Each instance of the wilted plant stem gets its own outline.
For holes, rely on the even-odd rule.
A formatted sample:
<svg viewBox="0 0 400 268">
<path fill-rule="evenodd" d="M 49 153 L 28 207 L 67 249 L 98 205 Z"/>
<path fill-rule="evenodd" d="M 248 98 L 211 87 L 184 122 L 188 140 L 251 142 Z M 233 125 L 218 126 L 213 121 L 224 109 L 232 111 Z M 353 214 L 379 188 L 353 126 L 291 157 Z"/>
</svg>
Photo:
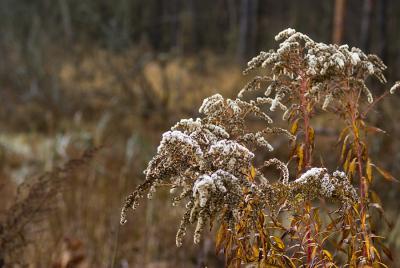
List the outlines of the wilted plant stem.
<svg viewBox="0 0 400 268">
<path fill-rule="evenodd" d="M 304 141 L 304 168 L 303 172 L 307 170 L 310 166 L 311 162 L 310 141 L 309 130 L 310 121 L 308 107 L 308 102 L 305 96 L 305 95 L 307 88 L 308 81 L 304 78 L 301 84 L 300 90 L 301 106 L 302 111 L 303 115 L 304 133 L 305 136 Z"/>
</svg>

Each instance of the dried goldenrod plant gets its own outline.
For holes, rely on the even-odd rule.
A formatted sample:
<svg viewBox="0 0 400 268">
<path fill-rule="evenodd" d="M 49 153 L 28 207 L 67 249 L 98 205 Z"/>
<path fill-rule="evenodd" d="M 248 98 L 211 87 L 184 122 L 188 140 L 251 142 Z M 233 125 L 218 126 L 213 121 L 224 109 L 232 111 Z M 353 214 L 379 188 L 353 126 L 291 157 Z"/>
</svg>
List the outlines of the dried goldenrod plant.
<svg viewBox="0 0 400 268">
<path fill-rule="evenodd" d="M 365 121 L 368 112 L 386 93 L 375 101 L 365 81 L 371 75 L 383 83 L 387 82 L 382 72 L 387 68 L 377 56 L 364 54 L 360 49 L 314 42 L 309 36 L 288 28 L 274 38 L 280 43 L 278 49 L 262 52 L 249 62 L 245 74 L 262 67 L 264 75 L 253 78 L 239 93 L 237 99 L 226 99 L 218 94 L 205 99 L 199 110 L 202 118 L 182 120 L 165 133 L 155 155 L 144 172 L 146 179 L 127 199 L 122 209 L 121 224 L 125 224 L 127 210 L 138 207 L 140 198 L 146 195 L 150 200 L 158 187 L 170 187 L 174 206 L 184 201 L 186 209 L 177 232 L 176 245 L 181 247 L 188 225 L 195 224 L 194 243 L 199 243 L 203 230 L 207 225 L 219 227 L 216 236 L 216 252 L 224 252 L 227 266 L 255 265 L 259 267 L 323 267 L 371 265 L 385 266 L 381 252 L 388 252 L 378 235 L 372 233 L 369 222 L 369 185 L 372 180 L 372 166 L 388 180 L 395 180 L 389 173 L 373 164 L 368 154 L 368 144 L 365 133 L 372 129 Z M 341 147 L 339 169 L 332 172 L 325 167 L 314 165 L 315 131 L 311 119 L 324 112 L 336 114 L 345 126 L 338 138 Z M 274 135 L 284 135 L 290 142 L 290 159 L 282 160 L 275 158 L 265 159 L 261 165 L 255 161 L 256 154 L 262 150 L 272 152 L 274 148 L 269 141 Z M 268 107 L 271 113 L 278 108 L 283 111 L 283 119 L 291 124 L 289 130 L 270 126 L 274 123 L 266 112 Z M 268 179 L 265 170 L 275 167 L 281 173 L 279 178 Z M 262 121 L 263 129 L 255 129 L 251 123 L 255 118 Z M 289 174 L 291 159 L 297 162 L 294 174 Z M 328 209 L 321 209 L 318 204 L 326 205 L 327 201 L 330 205 Z M 394 93 L 400 84 L 396 83 L 389 92 Z"/>
<path fill-rule="evenodd" d="M 55 168 L 51 171 L 43 174 L 31 182 L 25 182 L 18 187 L 18 195 L 15 201 L 5 214 L 0 221 L 0 268 L 3 264 L 7 267 L 14 267 L 27 266 L 25 257 L 28 246 L 37 242 L 32 240 L 32 234 L 36 232 L 42 225 L 38 224 L 44 222 L 48 214 L 54 207 L 57 203 L 56 198 L 62 191 L 65 186 L 67 180 L 90 163 L 99 149 L 99 148 L 87 149 L 80 158 L 72 159 L 65 163 L 63 166 Z"/>
</svg>

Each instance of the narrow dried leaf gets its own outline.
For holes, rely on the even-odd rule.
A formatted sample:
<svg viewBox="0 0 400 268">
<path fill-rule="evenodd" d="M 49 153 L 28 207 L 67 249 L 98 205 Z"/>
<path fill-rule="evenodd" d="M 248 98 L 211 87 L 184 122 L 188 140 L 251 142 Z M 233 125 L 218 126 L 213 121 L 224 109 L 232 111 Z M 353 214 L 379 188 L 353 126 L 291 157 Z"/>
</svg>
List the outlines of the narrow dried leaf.
<svg viewBox="0 0 400 268">
<path fill-rule="evenodd" d="M 304 144 L 301 144 L 301 145 L 297 147 L 297 151 L 298 165 L 298 171 L 301 171 L 303 167 L 304 157 Z"/>
<path fill-rule="evenodd" d="M 285 247 L 284 243 L 283 242 L 279 237 L 272 236 L 269 238 L 271 238 L 273 245 L 273 246 L 282 251 Z"/>
<path fill-rule="evenodd" d="M 216 235 L 215 244 L 216 242 L 216 254 L 218 254 L 221 250 L 223 246 L 226 236 L 226 228 L 225 224 L 221 224 L 221 225 Z"/>
<path fill-rule="evenodd" d="M 370 259 L 371 257 L 371 245 L 369 237 L 365 237 L 365 246 L 366 250 L 365 250 L 367 254 L 367 258 Z M 363 224 L 365 224 L 365 219 L 366 219 L 365 215 L 362 219 Z"/>
<path fill-rule="evenodd" d="M 367 132 L 375 134 L 376 133 L 381 133 L 385 134 L 387 132 L 377 127 L 369 126 L 368 125 L 365 129 Z"/>
<path fill-rule="evenodd" d="M 311 256 L 311 260 L 314 260 L 316 256 L 317 252 L 317 247 L 315 246 L 313 246 L 313 248 Z M 308 244 L 308 248 L 309 247 L 312 245 Z"/>
<path fill-rule="evenodd" d="M 315 209 L 313 212 L 313 218 L 315 222 L 314 228 L 315 226 L 315 230 L 318 234 L 321 224 L 322 224 L 319 214 L 319 209 Z"/>
<path fill-rule="evenodd" d="M 375 191 L 371 190 L 370 191 L 370 195 L 369 195 L 372 202 L 372 203 L 376 203 L 380 205 L 382 205 L 382 202 L 379 196 Z"/>
<path fill-rule="evenodd" d="M 348 132 L 350 128 L 349 126 L 347 127 L 345 127 L 341 132 L 338 139 L 338 143 L 340 143 L 343 139 L 344 138 L 346 133 L 348 133 Z"/>
<path fill-rule="evenodd" d="M 344 163 L 343 168 L 347 173 L 348 171 L 348 170 L 350 162 L 352 155 L 352 149 L 350 149 L 347 154 L 346 159 Z"/>
<path fill-rule="evenodd" d="M 385 268 L 389 268 L 387 265 L 379 261 L 375 261 L 373 264 L 373 267 L 376 268 L 384 267 Z"/>
<path fill-rule="evenodd" d="M 359 138 L 359 130 L 357 124 L 358 123 L 353 123 L 353 132 L 355 136 L 356 140 L 360 139 Z"/>
<path fill-rule="evenodd" d="M 372 181 L 372 165 L 371 160 L 372 159 L 368 158 L 366 166 L 366 173 L 368 182 L 371 183 Z"/>
<path fill-rule="evenodd" d="M 284 258 L 287 266 L 284 267 L 296 268 L 297 267 L 290 257 L 289 257 L 285 255 L 283 255 Z"/>
<path fill-rule="evenodd" d="M 290 129 L 290 133 L 293 135 L 295 135 L 297 133 L 298 127 L 299 118 L 295 120 L 292 125 Z"/>
<path fill-rule="evenodd" d="M 260 251 L 258 247 L 259 246 L 253 245 L 252 248 L 252 261 L 255 261 L 259 259 Z"/>
<path fill-rule="evenodd" d="M 393 261 L 393 256 L 391 250 L 382 243 L 382 242 L 378 240 L 375 242 L 377 242 L 386 256 L 392 261 Z"/>
<path fill-rule="evenodd" d="M 346 135 L 346 137 L 344 139 L 342 146 L 340 160 L 343 161 L 344 159 L 345 154 L 346 152 L 347 146 L 347 142 L 349 138 L 349 135 Z"/>
<path fill-rule="evenodd" d="M 398 182 L 396 183 L 400 182 L 392 175 L 387 171 L 382 168 L 379 167 L 375 165 L 374 166 L 378 172 L 382 175 L 382 177 L 388 181 L 393 182 Z"/>
<path fill-rule="evenodd" d="M 354 175 L 356 166 L 356 162 L 357 158 L 355 156 L 351 162 L 349 166 L 348 174 L 351 179 Z"/>
<path fill-rule="evenodd" d="M 328 260 L 331 261 L 333 260 L 332 254 L 328 251 L 327 250 L 323 250 L 322 249 L 323 253 Z"/>
<path fill-rule="evenodd" d="M 378 260 L 381 260 L 381 257 L 377 249 L 373 246 L 371 246 L 371 255 L 373 255 L 375 260 L 376 257 Z"/>
<path fill-rule="evenodd" d="M 311 126 L 308 130 L 309 139 L 310 141 L 311 147 L 314 147 L 315 131 Z"/>
<path fill-rule="evenodd" d="M 254 181 L 256 174 L 257 171 L 256 170 L 254 166 L 252 165 L 251 164 L 250 173 L 250 181 Z"/>
</svg>

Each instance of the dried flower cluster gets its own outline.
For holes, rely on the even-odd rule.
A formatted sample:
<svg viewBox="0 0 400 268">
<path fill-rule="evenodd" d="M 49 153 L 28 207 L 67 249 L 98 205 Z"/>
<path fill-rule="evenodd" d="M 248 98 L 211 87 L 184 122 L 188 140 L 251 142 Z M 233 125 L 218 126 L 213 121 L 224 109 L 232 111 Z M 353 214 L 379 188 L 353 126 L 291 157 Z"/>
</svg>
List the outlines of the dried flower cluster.
<svg viewBox="0 0 400 268">
<path fill-rule="evenodd" d="M 382 73 L 386 68 L 385 64 L 375 55 L 367 55 L 359 49 L 354 47 L 350 49 L 346 44 L 341 46 L 316 42 L 306 35 L 289 28 L 278 34 L 275 39 L 282 42 L 279 45 L 279 49 L 261 53 L 249 62 L 245 73 L 259 67 L 271 69 L 271 74 L 261 77 L 257 77 L 246 87 L 238 94 L 242 96 L 245 91 L 259 89 L 261 81 L 270 83 L 265 92 L 267 97 L 275 92 L 274 98 L 270 98 L 271 106 L 271 110 L 274 110 L 277 105 L 284 107 L 281 103 L 285 95 L 289 95 L 293 105 L 285 112 L 285 117 L 300 108 L 296 101 L 301 99 L 298 95 L 298 90 L 303 82 L 307 84 L 304 96 L 313 102 L 321 104 L 323 109 L 327 109 L 329 105 L 351 88 L 353 90 L 361 89 L 370 104 L 373 102 L 373 96 L 364 81 L 370 76 L 377 78 L 381 83 L 386 83 L 386 79 Z M 348 82 L 348 87 L 343 85 Z"/>
<path fill-rule="evenodd" d="M 185 232 L 186 225 L 196 222 L 195 243 L 199 241 L 200 233 L 206 221 L 216 216 L 222 211 L 228 209 L 232 214 L 236 214 L 244 197 L 243 189 L 258 191 L 257 186 L 247 179 L 254 156 L 254 148 L 263 147 L 272 152 L 272 147 L 265 137 L 268 133 L 281 133 L 293 140 L 292 135 L 285 130 L 277 128 L 268 128 L 254 133 L 245 131 L 245 123 L 246 117 L 253 115 L 269 123 L 273 122 L 269 116 L 262 112 L 259 106 L 260 102 L 224 99 L 221 95 L 217 94 L 204 100 L 199 110 L 205 117 L 201 119 L 183 119 L 164 134 L 156 155 L 150 162 L 145 172 L 146 180 L 137 190 L 128 197 L 122 212 L 121 223 L 126 221 L 126 211 L 131 207 L 136 208 L 139 198 L 148 190 L 148 198 L 154 193 L 158 185 L 169 183 L 171 187 L 171 193 L 175 194 L 177 188 L 181 189 L 181 193 L 173 199 L 174 204 L 187 196 L 189 200 L 186 205 L 187 211 L 183 218 L 177 236 L 177 244 L 181 245 L 181 239 Z M 233 224 L 234 216 L 228 220 Z"/>
<path fill-rule="evenodd" d="M 357 200 L 357 194 L 344 173 L 337 172 L 330 176 L 325 168 L 315 168 L 308 171 L 295 181 L 289 183 L 289 171 L 284 163 L 274 158 L 267 161 L 260 168 L 255 169 L 253 181 L 248 178 L 253 165 L 254 152 L 256 148 L 263 147 L 270 151 L 274 149 L 264 136 L 270 133 L 283 134 L 293 140 L 293 136 L 284 129 L 274 128 L 266 128 L 258 133 L 246 132 L 245 120 L 248 115 L 252 114 L 268 122 L 272 122 L 269 116 L 262 112 L 259 106 L 265 103 L 260 98 L 255 101 L 246 102 L 239 99 L 234 100 L 224 99 L 221 95 L 217 94 L 204 100 L 200 110 L 205 118 L 189 119 L 183 119 L 164 134 L 156 155 L 150 162 L 145 172 L 146 181 L 135 190 L 127 199 L 122 211 L 121 223 L 126 223 L 126 211 L 130 208 L 136 209 L 139 199 L 148 191 L 147 195 L 149 199 L 160 185 L 170 185 L 172 194 L 176 194 L 178 188 L 182 191 L 172 199 L 174 204 L 187 197 L 186 210 L 177 234 L 177 246 L 182 245 L 182 238 L 186 233 L 186 226 L 193 223 L 197 223 L 195 231 L 194 242 L 199 243 L 200 235 L 206 223 L 218 217 L 229 226 L 234 227 L 241 219 L 241 208 L 251 200 L 259 200 L 257 205 L 260 210 L 267 208 L 271 210 L 276 210 L 285 206 L 294 205 L 302 199 L 312 199 L 318 197 L 325 197 L 340 201 L 346 206 L 350 205 Z M 262 173 L 261 168 L 275 164 L 282 174 L 281 182 L 269 182 Z M 284 198 L 275 198 L 279 196 Z"/>
<path fill-rule="evenodd" d="M 35 227 L 38 222 L 43 222 L 47 213 L 54 208 L 56 197 L 64 188 L 66 182 L 77 172 L 88 166 L 97 153 L 100 148 L 93 148 L 85 151 L 82 157 L 70 160 L 62 166 L 54 168 L 51 172 L 45 173 L 29 182 L 25 182 L 19 186 L 19 196 L 15 203 L 10 207 L 4 218 L 0 223 L 0 262 L 4 256 L 5 263 L 10 267 L 14 267 L 9 264 L 17 263 L 21 266 L 27 266 L 30 264 L 24 263 L 24 252 L 26 252 L 26 247 L 27 241 L 31 240 L 32 233 L 36 232 Z"/>
</svg>

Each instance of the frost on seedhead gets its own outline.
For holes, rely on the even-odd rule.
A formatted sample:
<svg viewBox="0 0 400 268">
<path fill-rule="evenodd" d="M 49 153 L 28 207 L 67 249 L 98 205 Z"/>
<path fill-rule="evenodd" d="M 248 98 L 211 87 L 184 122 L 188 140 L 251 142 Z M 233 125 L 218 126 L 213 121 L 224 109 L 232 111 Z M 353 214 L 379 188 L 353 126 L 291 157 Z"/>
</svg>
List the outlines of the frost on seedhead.
<svg viewBox="0 0 400 268">
<path fill-rule="evenodd" d="M 247 73 L 256 68 L 267 68 L 271 70 L 267 75 L 255 77 L 239 94 L 239 98 L 243 96 L 245 92 L 261 89 L 263 83 L 268 85 L 265 94 L 269 99 L 271 110 L 275 110 L 276 106 L 281 104 L 285 95 L 292 99 L 292 103 L 299 99 L 300 87 L 308 92 L 300 92 L 316 103 L 320 104 L 324 110 L 333 104 L 341 105 L 342 94 L 349 91 L 362 92 L 369 103 L 373 103 L 373 97 L 365 82 L 367 78 L 371 76 L 376 78 L 382 83 L 386 83 L 386 79 L 382 72 L 387 68 L 377 55 L 367 55 L 359 49 L 354 47 L 350 49 L 346 44 L 341 46 L 316 42 L 306 35 L 289 28 L 279 33 L 274 39 L 279 42 L 279 49 L 261 53 L 248 62 L 248 67 L 243 73 Z M 297 108 L 292 106 L 287 113 Z M 306 83 L 307 87 L 302 87 L 302 83 Z"/>
<path fill-rule="evenodd" d="M 394 85 L 391 87 L 390 92 L 392 94 L 394 94 L 396 90 L 397 91 L 400 87 L 400 81 L 396 81 Z"/>
<path fill-rule="evenodd" d="M 173 199 L 173 205 L 186 198 L 186 210 L 177 233 L 177 245 L 181 245 L 182 239 L 186 232 L 187 225 L 196 223 L 194 242 L 198 243 L 205 224 L 218 216 L 222 217 L 229 226 L 233 226 L 238 220 L 239 207 L 247 196 L 260 192 L 256 185 L 248 180 L 248 176 L 254 157 L 256 148 L 264 147 L 269 151 L 273 150 L 272 145 L 267 141 L 266 136 L 272 134 L 284 135 L 293 141 L 294 137 L 287 131 L 279 128 L 266 128 L 257 132 L 246 131 L 246 118 L 251 115 L 260 119 L 266 123 L 272 123 L 271 118 L 259 107 L 265 103 L 259 100 L 247 102 L 239 99 L 233 100 L 224 98 L 218 93 L 204 100 L 199 110 L 204 118 L 190 119 L 184 119 L 179 122 L 168 131 L 164 133 L 156 154 L 149 163 L 147 169 L 143 172 L 146 176 L 145 182 L 137 187 L 135 191 L 127 197 L 121 213 L 121 224 L 125 223 L 127 210 L 138 206 L 140 198 L 147 193 L 150 199 L 161 184 L 171 186 L 171 193 L 175 195 Z M 286 165 L 278 162 L 281 167 Z M 177 193 L 178 188 L 182 191 Z"/>
<path fill-rule="evenodd" d="M 336 171 L 331 175 L 328 173 L 326 168 L 314 168 L 316 167 L 310 169 L 304 173 L 297 179 L 292 183 L 292 191 L 295 193 L 307 191 L 309 196 L 317 197 L 317 196 L 329 199 L 335 199 L 340 202 L 345 206 L 349 206 L 358 200 L 358 196 L 356 191 L 354 187 L 350 184 L 350 181 L 344 172 L 340 171 Z M 303 189 L 306 187 L 308 189 Z"/>
<path fill-rule="evenodd" d="M 353 204 L 359 200 L 356 190 L 350 183 L 350 181 L 344 172 L 338 171 L 333 172 L 333 174 L 329 174 L 326 168 L 319 168 L 315 167 L 310 169 L 302 174 L 295 180 L 291 181 L 285 180 L 285 177 L 289 175 L 287 171 L 284 170 L 286 166 L 281 166 L 277 163 L 278 169 L 281 169 L 284 177 L 283 181 L 272 184 L 268 183 L 260 185 L 259 188 L 263 199 L 272 213 L 276 210 L 284 206 L 294 208 L 299 206 L 306 200 L 312 200 L 316 198 L 321 198 L 341 204 L 344 210 L 350 208 Z M 274 162 L 272 161 L 267 161 L 268 166 Z"/>
<path fill-rule="evenodd" d="M 265 103 L 264 98 L 248 102 L 240 100 L 225 99 L 219 93 L 204 100 L 200 110 L 204 117 L 195 119 L 184 119 L 179 122 L 163 135 L 155 156 L 149 163 L 145 171 L 146 179 L 126 200 L 121 212 L 121 224 L 125 223 L 127 210 L 138 206 L 139 199 L 147 193 L 149 199 L 156 192 L 156 188 L 162 185 L 170 185 L 174 206 L 180 201 L 186 200 L 186 209 L 177 232 L 176 243 L 179 247 L 185 235 L 187 226 L 195 223 L 194 243 L 199 243 L 201 234 L 207 223 L 218 220 L 233 230 L 241 220 L 243 209 L 250 201 L 260 212 L 266 209 L 273 212 L 285 206 L 296 206 L 299 201 L 299 192 L 304 199 L 320 197 L 324 197 L 336 200 L 347 206 L 356 199 L 356 195 L 347 195 L 355 192 L 346 178 L 338 180 L 336 175 L 329 175 L 325 169 L 320 169 L 320 172 L 313 173 L 314 169 L 304 174 L 297 180 L 289 182 L 289 172 L 286 164 L 275 158 L 265 161 L 263 165 L 254 169 L 254 174 L 250 175 L 256 148 L 264 148 L 269 151 L 273 149 L 272 145 L 267 141 L 266 136 L 270 134 L 283 135 L 292 140 L 295 138 L 287 131 L 279 128 L 269 128 L 256 132 L 246 131 L 245 121 L 248 115 L 252 114 L 269 123 L 270 119 L 259 107 Z M 271 182 L 264 177 L 261 169 L 274 165 L 281 173 L 280 180 Z M 258 215 L 254 213 L 252 221 L 256 222 Z"/>
</svg>

